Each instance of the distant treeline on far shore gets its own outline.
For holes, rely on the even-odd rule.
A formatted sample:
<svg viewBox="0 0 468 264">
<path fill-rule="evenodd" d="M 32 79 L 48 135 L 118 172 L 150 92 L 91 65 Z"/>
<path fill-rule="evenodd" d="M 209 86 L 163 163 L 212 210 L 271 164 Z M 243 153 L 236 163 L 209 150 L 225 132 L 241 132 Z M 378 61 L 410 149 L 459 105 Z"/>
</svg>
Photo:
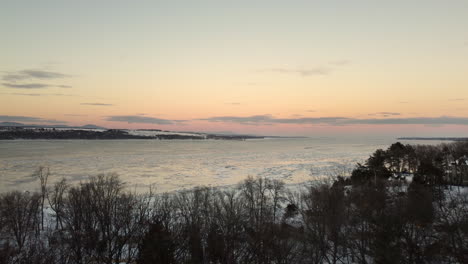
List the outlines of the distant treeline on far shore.
<svg viewBox="0 0 468 264">
<path fill-rule="evenodd" d="M 395 143 L 385 150 L 376 150 L 364 164 L 357 164 L 351 175 L 338 175 L 329 181 L 311 182 L 300 188 L 293 188 L 276 179 L 248 177 L 233 188 L 202 187 L 163 194 L 155 193 L 150 187 L 147 193 L 134 193 L 114 174 L 96 176 L 77 185 L 69 185 L 65 179 L 52 181 L 48 168 L 41 167 L 32 175 L 39 180 L 40 192 L 34 193 L 13 191 L 0 194 L 0 263 L 109 263 L 365 263 L 468 263 L 468 206 L 467 169 L 468 141 L 439 145 L 406 145 Z"/>
<path fill-rule="evenodd" d="M 400 140 L 428 140 L 445 141 L 468 141 L 468 137 L 401 137 L 397 139 Z"/>
<path fill-rule="evenodd" d="M 156 135 L 146 135 L 130 134 L 127 130 L 113 129 L 104 129 L 100 131 L 89 129 L 81 129 L 31 128 L 15 127 L 11 128 L 5 127 L 0 130 L 0 140 L 29 139 L 73 139 L 96 140 L 119 139 L 157 139 L 166 140 L 185 139 L 198 140 L 209 139 L 232 140 L 259 139 L 264 138 L 260 136 L 242 135 L 231 135 L 209 134 L 183 133 L 167 132 L 162 131 Z"/>
</svg>

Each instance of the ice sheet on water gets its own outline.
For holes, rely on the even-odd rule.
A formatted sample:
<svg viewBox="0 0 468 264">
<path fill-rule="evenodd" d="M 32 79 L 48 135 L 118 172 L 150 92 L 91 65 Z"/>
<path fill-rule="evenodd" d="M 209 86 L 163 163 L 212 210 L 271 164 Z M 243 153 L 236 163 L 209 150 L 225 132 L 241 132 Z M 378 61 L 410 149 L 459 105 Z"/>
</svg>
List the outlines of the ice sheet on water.
<svg viewBox="0 0 468 264">
<path fill-rule="evenodd" d="M 282 179 L 289 183 L 298 183 L 329 175 L 336 175 L 353 168 L 356 162 L 363 162 L 376 148 L 386 148 L 395 140 L 387 139 L 372 141 L 368 144 L 358 144 L 344 140 L 343 141 L 306 139 L 278 139 L 235 141 L 212 140 L 194 141 L 120 140 L 63 140 L 5 141 L 0 144 L 0 192 L 14 189 L 31 190 L 38 188 L 37 181 L 25 181 L 39 165 L 49 166 L 53 174 L 50 180 L 51 184 L 64 176 L 72 183 L 76 183 L 96 174 L 116 172 L 131 186 L 147 186 L 155 183 L 159 191 L 168 191 L 200 185 L 233 185 L 249 176 L 261 176 Z"/>
</svg>

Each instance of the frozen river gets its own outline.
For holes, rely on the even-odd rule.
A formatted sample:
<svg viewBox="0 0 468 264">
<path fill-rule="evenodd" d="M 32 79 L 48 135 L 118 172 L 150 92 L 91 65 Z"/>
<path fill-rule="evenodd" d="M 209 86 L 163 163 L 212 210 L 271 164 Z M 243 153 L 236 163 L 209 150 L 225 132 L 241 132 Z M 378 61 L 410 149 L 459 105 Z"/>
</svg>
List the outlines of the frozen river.
<svg viewBox="0 0 468 264">
<path fill-rule="evenodd" d="M 53 182 L 63 177 L 73 184 L 98 174 L 116 172 L 131 187 L 140 190 L 151 184 L 156 185 L 158 191 L 169 191 L 201 185 L 209 185 L 214 186 L 235 184 L 250 175 L 282 179 L 287 183 L 297 183 L 316 179 L 320 177 L 338 174 L 351 169 L 358 162 L 362 162 L 378 148 L 386 148 L 396 140 L 392 138 L 370 139 L 305 138 L 295 139 L 273 139 L 238 141 L 218 140 L 100 140 L 24 140 L 0 141 L 0 192 L 12 190 L 35 190 L 38 185 L 37 180 L 31 177 L 32 172 L 39 166 L 48 166 L 53 174 L 49 180 Z M 415 143 L 406 141 L 403 143 Z M 420 141 L 416 143 L 428 143 Z"/>
</svg>

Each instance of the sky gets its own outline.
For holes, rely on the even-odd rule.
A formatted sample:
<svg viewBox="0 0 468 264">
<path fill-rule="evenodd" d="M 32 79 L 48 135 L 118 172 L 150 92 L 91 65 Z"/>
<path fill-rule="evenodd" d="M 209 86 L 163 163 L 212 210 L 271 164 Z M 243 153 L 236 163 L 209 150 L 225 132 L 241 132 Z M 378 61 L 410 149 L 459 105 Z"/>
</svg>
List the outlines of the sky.
<svg viewBox="0 0 468 264">
<path fill-rule="evenodd" d="M 468 8 L 468 1 L 464 0 L 324 1 L 278 1 L 274 0 L 226 1 L 134 1 L 0 0 L 0 121 L 40 124 L 78 125 L 93 124 L 110 128 L 150 128 L 181 131 L 223 132 L 276 135 L 313 136 L 317 135 L 378 134 L 405 136 L 468 136 Z"/>
</svg>

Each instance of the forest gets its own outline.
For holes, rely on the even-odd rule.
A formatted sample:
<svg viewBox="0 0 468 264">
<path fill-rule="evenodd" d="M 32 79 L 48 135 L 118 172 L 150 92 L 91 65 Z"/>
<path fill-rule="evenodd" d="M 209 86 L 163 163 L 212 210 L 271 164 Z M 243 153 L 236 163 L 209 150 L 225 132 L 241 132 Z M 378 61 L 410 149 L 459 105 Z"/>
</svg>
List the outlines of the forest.
<svg viewBox="0 0 468 264">
<path fill-rule="evenodd" d="M 0 263 L 86 264 L 91 263 L 344 263 L 468 263 L 468 189 L 463 183 L 463 169 L 459 178 L 453 177 L 455 169 L 468 164 L 462 163 L 468 154 L 468 142 L 457 142 L 438 145 L 405 145 L 398 142 L 384 150 L 378 149 L 362 164 L 358 164 L 349 175 L 337 175 L 329 180 L 318 180 L 305 183 L 299 187 L 286 185 L 283 181 L 271 178 L 249 177 L 235 186 L 223 187 L 200 187 L 168 193 L 159 193 L 153 185 L 144 193 L 135 193 L 115 174 L 92 176 L 86 181 L 76 185 L 69 184 L 64 178 L 49 185 L 51 174 L 48 168 L 40 167 L 33 174 L 39 185 L 38 192 L 13 191 L 0 194 Z"/>
</svg>

